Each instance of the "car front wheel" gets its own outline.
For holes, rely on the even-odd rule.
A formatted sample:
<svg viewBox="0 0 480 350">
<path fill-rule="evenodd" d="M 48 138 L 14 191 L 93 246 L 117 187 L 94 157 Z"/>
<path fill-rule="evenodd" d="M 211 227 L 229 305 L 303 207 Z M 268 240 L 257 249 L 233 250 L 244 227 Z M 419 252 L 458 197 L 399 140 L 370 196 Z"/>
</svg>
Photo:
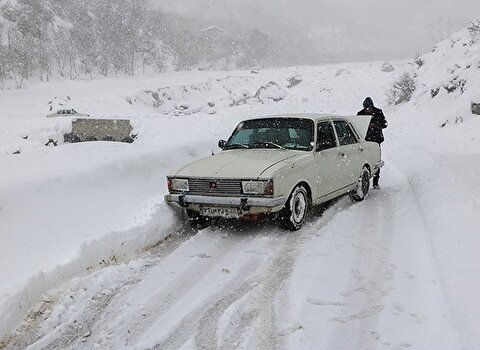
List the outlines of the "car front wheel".
<svg viewBox="0 0 480 350">
<path fill-rule="evenodd" d="M 361 174 L 357 182 L 357 188 L 350 192 L 350 196 L 353 200 L 358 202 L 363 200 L 367 196 L 370 186 L 370 172 L 369 170 L 365 165 L 362 170 Z"/>
<path fill-rule="evenodd" d="M 306 219 L 309 208 L 309 199 L 307 191 L 303 185 L 297 185 L 292 192 L 287 201 L 284 207 L 280 213 L 280 223 L 283 228 L 293 231 L 300 229 L 304 223 Z"/>
</svg>

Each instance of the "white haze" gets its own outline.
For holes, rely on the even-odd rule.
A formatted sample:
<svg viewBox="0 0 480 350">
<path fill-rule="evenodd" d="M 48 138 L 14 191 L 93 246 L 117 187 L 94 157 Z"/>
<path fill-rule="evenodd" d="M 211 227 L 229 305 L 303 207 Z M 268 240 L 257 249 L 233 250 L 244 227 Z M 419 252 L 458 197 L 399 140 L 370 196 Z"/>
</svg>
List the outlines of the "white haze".
<svg viewBox="0 0 480 350">
<path fill-rule="evenodd" d="M 202 18 L 227 30 L 229 26 L 241 26 L 260 29 L 273 37 L 284 50 L 295 51 L 297 55 L 288 55 L 290 62 L 295 64 L 346 61 L 374 60 L 412 57 L 416 54 L 429 51 L 435 44 L 468 25 L 476 17 L 480 16 L 480 2 L 476 0 L 457 0 L 454 5 L 451 0 L 412 0 L 396 1 L 374 0 L 361 1 L 353 0 L 167 0 L 151 0 L 153 4 L 161 7 L 166 11 L 177 12 L 188 16 Z"/>
</svg>

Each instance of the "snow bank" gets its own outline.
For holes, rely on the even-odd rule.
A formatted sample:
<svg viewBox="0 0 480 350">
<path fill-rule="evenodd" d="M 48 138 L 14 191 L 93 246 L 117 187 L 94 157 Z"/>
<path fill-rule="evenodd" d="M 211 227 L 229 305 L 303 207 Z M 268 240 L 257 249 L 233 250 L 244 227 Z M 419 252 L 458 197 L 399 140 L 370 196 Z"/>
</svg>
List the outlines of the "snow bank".
<svg viewBox="0 0 480 350">
<path fill-rule="evenodd" d="M 258 76 L 254 77 L 250 76 L 228 76 L 223 78 L 212 79 L 196 84 L 171 86 L 159 88 L 152 91 L 148 90 L 142 90 L 131 97 L 127 97 L 128 101 L 133 104 L 143 104 L 157 109 L 161 114 L 180 115 L 187 115 L 202 112 L 210 114 L 214 114 L 217 108 L 227 107 L 244 103 L 248 101 L 257 102 L 252 100 L 255 94 L 255 86 L 261 85 L 263 79 Z"/>
<path fill-rule="evenodd" d="M 0 247 L 0 280 L 5 281 L 0 287 L 0 309 L 2 313 L 0 324 L 0 337 L 4 336 L 20 322 L 29 308 L 39 299 L 44 292 L 61 281 L 76 275 L 128 257 L 137 250 L 156 243 L 177 229 L 174 213 L 163 203 L 163 195 L 166 191 L 165 178 L 168 171 L 209 152 L 213 141 L 197 143 L 193 149 L 189 146 L 176 146 L 159 150 L 132 147 L 126 144 L 100 143 L 73 144 L 5 158 L 2 163 L 5 167 L 0 176 L 0 215 L 2 243 Z"/>
<path fill-rule="evenodd" d="M 449 157 L 457 162 L 452 163 L 450 158 L 415 149 L 415 159 L 405 157 L 405 150 L 395 150 L 396 164 L 406 175 L 418 203 L 427 227 L 429 231 L 435 259 L 440 272 L 441 282 L 445 292 L 455 326 L 463 345 L 467 349 L 473 349 L 480 344 L 480 335 L 477 330 L 480 323 L 480 303 L 478 299 L 478 290 L 480 290 L 480 280 L 474 277 L 480 273 L 480 256 L 477 251 L 480 246 L 480 218 L 478 214 L 478 200 L 480 193 L 480 186 L 477 180 L 471 182 L 465 179 L 465 174 L 480 174 L 480 155 L 472 155 L 458 159 L 458 155 Z"/>
</svg>

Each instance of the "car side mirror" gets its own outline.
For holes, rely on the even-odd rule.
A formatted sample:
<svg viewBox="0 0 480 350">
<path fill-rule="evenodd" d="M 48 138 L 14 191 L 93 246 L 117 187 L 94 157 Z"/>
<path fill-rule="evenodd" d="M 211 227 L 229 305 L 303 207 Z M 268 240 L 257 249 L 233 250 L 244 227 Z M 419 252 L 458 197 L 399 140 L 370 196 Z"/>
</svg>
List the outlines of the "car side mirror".
<svg viewBox="0 0 480 350">
<path fill-rule="evenodd" d="M 219 140 L 218 143 L 218 147 L 223 150 L 224 149 L 225 149 L 227 142 L 228 141 L 226 141 L 222 139 L 223 140 Z"/>
</svg>

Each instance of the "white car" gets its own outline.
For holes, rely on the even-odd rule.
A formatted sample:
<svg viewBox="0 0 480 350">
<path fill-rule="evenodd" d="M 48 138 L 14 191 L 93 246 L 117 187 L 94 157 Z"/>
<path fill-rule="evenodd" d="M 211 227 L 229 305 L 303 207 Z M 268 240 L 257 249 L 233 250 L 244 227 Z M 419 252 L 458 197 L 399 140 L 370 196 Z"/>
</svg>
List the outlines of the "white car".
<svg viewBox="0 0 480 350">
<path fill-rule="evenodd" d="M 48 118 L 55 117 L 89 117 L 89 115 L 87 114 L 77 112 L 75 109 L 59 109 L 61 110 L 57 110 L 55 113 L 49 114 L 47 116 Z"/>
<path fill-rule="evenodd" d="M 368 192 L 372 175 L 383 165 L 378 143 L 364 141 L 371 116 L 360 116 L 344 117 L 331 115 L 309 114 L 295 114 L 264 117 L 242 121 L 227 141 L 219 140 L 219 146 L 222 152 L 194 162 L 167 177 L 169 193 L 165 197 L 165 201 L 172 205 L 185 208 L 189 217 L 195 220 L 204 220 L 209 217 L 239 218 L 256 216 L 262 214 L 276 213 L 283 227 L 292 230 L 298 230 L 304 223 L 311 205 L 317 205 L 347 193 L 356 201 L 362 201 Z"/>
</svg>

